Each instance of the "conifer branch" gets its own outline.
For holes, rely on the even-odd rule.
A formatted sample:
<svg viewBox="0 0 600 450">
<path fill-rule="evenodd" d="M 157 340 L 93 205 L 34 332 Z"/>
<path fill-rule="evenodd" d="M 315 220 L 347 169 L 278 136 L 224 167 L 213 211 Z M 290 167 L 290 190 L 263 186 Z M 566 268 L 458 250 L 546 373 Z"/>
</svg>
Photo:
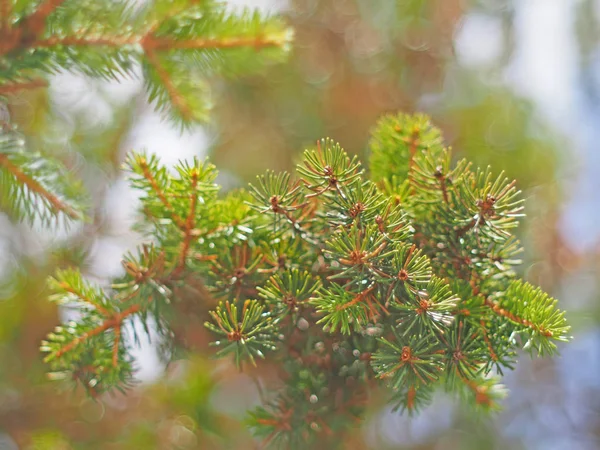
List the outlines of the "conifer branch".
<svg viewBox="0 0 600 450">
<path fill-rule="evenodd" d="M 115 334 L 112 353 L 112 361 L 113 367 L 117 367 L 118 363 L 118 354 L 121 336 L 121 323 L 115 325 L 114 330 L 114 336 Z"/>
<path fill-rule="evenodd" d="M 80 290 L 78 290 L 75 286 L 64 281 L 58 282 L 58 287 L 65 292 L 73 295 L 77 297 L 77 299 L 91 306 L 104 316 L 108 318 L 111 314 L 104 306 L 90 297 Z"/>
<path fill-rule="evenodd" d="M 254 37 L 236 37 L 216 39 L 212 38 L 198 38 L 185 40 L 181 40 L 169 38 L 161 38 L 155 37 L 150 34 L 141 40 L 141 44 L 146 51 L 186 50 L 223 49 L 250 47 L 257 50 L 272 47 L 282 47 L 284 44 L 281 39 L 266 37 L 258 35 Z"/>
<path fill-rule="evenodd" d="M 383 182 L 365 180 L 358 158 L 350 158 L 338 144 L 326 138 L 306 153 L 293 181 L 290 174 L 265 173 L 250 188 L 219 196 L 214 166 L 195 159 L 170 171 L 154 156 L 134 155 L 129 158 L 132 185 L 143 192 L 141 199 L 148 236 L 155 244 L 124 260 L 126 275 L 112 285 L 112 295 L 78 286 L 78 278 L 55 287 L 66 302 L 74 296 L 95 309 L 83 308 L 83 318 L 51 333 L 42 347 L 51 366 L 86 382 L 92 373 L 80 369 L 92 365 L 95 375 L 108 373 L 101 388 L 89 386 L 92 396 L 128 383 L 131 372 L 123 326 L 124 320 L 136 313 L 146 328 L 151 316 L 168 337 L 167 318 L 188 279 L 195 278 L 218 302 L 204 326 L 215 335 L 216 357 L 232 356 L 238 368 L 267 358 L 282 368 L 283 389 L 277 393 L 277 400 L 252 412 L 250 424 L 263 443 L 278 447 L 309 448 L 318 439 L 335 441 L 365 413 L 362 395 L 374 383 L 383 383 L 390 391 L 393 408 L 413 414 L 431 402 L 434 391 L 440 384 L 478 408 L 497 409 L 502 391 L 496 379 L 487 377 L 492 368 L 512 367 L 520 338 L 528 339 L 524 347 L 536 349 L 540 354 L 556 350 L 553 341 L 567 341 L 568 325 L 554 298 L 518 279 L 510 267 L 519 245 L 509 232 L 522 208 L 514 184 L 503 177 L 493 178 L 489 170 L 472 172 L 464 161 L 451 168 L 449 151 L 442 149 L 439 134 L 422 116 L 385 119 L 373 157 L 378 171 L 390 177 Z M 406 159 L 395 166 L 388 165 L 396 157 L 387 145 L 401 148 Z M 99 351 L 97 367 L 88 359 Z M 361 401 L 353 401 L 356 392 L 361 393 Z"/>
<path fill-rule="evenodd" d="M 79 220 L 83 217 L 80 213 L 67 204 L 63 202 L 55 195 L 46 189 L 37 181 L 23 172 L 20 167 L 12 163 L 7 155 L 0 153 L 0 168 L 4 168 L 6 170 L 20 183 L 26 186 L 29 190 L 47 201 L 55 211 L 62 212 L 70 218 L 74 220 Z"/>
<path fill-rule="evenodd" d="M 188 121 L 192 119 L 194 115 L 193 111 L 187 103 L 184 96 L 180 93 L 173 83 L 172 79 L 168 73 L 163 67 L 157 54 L 152 49 L 147 49 L 146 54 L 146 58 L 159 77 L 165 88 L 172 103 L 179 111 L 184 120 Z"/>
<path fill-rule="evenodd" d="M 30 45 L 31 48 L 49 48 L 57 46 L 107 47 L 119 48 L 128 45 L 132 45 L 140 43 L 140 38 L 135 36 L 109 36 L 111 35 L 97 36 L 83 34 L 80 36 L 65 36 L 63 37 L 53 36 L 46 39 L 38 40 L 33 41 Z"/>
<path fill-rule="evenodd" d="M 38 7 L 35 12 L 26 18 L 22 27 L 34 36 L 38 36 L 42 34 L 45 28 L 47 18 L 67 0 L 44 0 Z"/>
<path fill-rule="evenodd" d="M 13 14 L 13 0 L 0 0 L 0 36 L 4 36 L 4 33 L 9 31 L 12 26 L 10 22 L 11 22 Z"/>
<path fill-rule="evenodd" d="M 143 175 L 149 183 L 153 190 L 156 195 L 160 200 L 170 214 L 173 220 L 177 225 L 180 229 L 184 230 L 186 226 L 184 220 L 175 212 L 173 207 L 160 187 L 157 182 L 155 178 L 151 172 L 148 163 L 144 157 L 139 157 L 141 158 L 137 158 L 136 162 L 142 170 Z"/>
<path fill-rule="evenodd" d="M 488 348 L 492 361 L 496 362 L 498 361 L 498 357 L 496 353 L 493 348 L 492 343 L 489 336 L 487 328 L 484 321 L 482 320 L 481 319 L 480 323 L 484 340 Z"/>
<path fill-rule="evenodd" d="M 135 304 L 121 312 L 113 314 L 112 316 L 104 320 L 101 324 L 89 331 L 84 333 L 80 336 L 77 337 L 54 353 L 52 358 L 59 358 L 68 352 L 72 351 L 76 347 L 91 337 L 96 336 L 112 328 L 120 327 L 124 320 L 130 316 L 140 311 L 141 305 Z"/>
<path fill-rule="evenodd" d="M 34 80 L 26 81 L 0 84 L 0 95 L 8 95 L 16 93 L 23 90 L 34 89 L 48 86 L 48 82 L 43 79 L 36 79 Z"/>
<path fill-rule="evenodd" d="M 190 197 L 191 198 L 188 216 L 185 223 L 184 235 L 178 260 L 178 264 L 173 273 L 173 277 L 179 274 L 184 270 L 190 247 L 191 242 L 194 237 L 193 231 L 195 226 L 195 218 L 198 199 L 198 195 L 196 191 L 198 184 L 198 175 L 196 171 L 193 171 L 192 175 L 190 188 L 191 192 Z"/>
<path fill-rule="evenodd" d="M 544 336 L 549 337 L 553 337 L 552 331 L 545 329 L 545 327 L 537 325 L 528 320 L 521 317 L 501 307 L 498 303 L 493 301 L 486 297 L 484 300 L 484 304 L 490 308 L 494 313 L 500 316 L 508 319 L 514 322 L 529 328 L 535 331 L 540 333 Z"/>
</svg>

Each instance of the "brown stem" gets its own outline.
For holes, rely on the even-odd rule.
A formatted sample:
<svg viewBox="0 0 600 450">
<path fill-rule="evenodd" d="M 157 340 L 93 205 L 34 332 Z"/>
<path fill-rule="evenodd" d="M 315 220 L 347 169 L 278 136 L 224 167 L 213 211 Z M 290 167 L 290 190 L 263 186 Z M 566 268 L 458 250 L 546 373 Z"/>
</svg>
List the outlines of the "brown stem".
<svg viewBox="0 0 600 450">
<path fill-rule="evenodd" d="M 150 171 L 147 163 L 145 159 L 141 158 L 139 162 L 138 162 L 142 170 L 144 176 L 151 186 L 157 196 L 163 204 L 167 210 L 171 213 L 173 221 L 174 221 L 180 229 L 185 229 L 185 222 L 175 212 L 173 207 L 170 203 L 161 189 L 153 175 Z"/>
<path fill-rule="evenodd" d="M 193 172 L 191 183 L 191 200 L 189 213 L 186 220 L 185 227 L 184 236 L 179 254 L 179 261 L 177 266 L 173 272 L 174 277 L 184 270 L 187 256 L 188 256 L 189 248 L 194 236 L 192 232 L 195 226 L 195 216 L 197 207 L 198 197 L 196 190 L 198 183 L 198 175 L 196 171 Z"/>
<path fill-rule="evenodd" d="M 164 86 L 170 99 L 173 104 L 179 111 L 182 117 L 186 120 L 191 120 L 193 117 L 193 112 L 186 103 L 183 95 L 178 92 L 170 77 L 168 72 L 162 66 L 157 55 L 151 48 L 146 48 L 146 57 L 148 61 L 153 67 Z"/>
<path fill-rule="evenodd" d="M 414 403 L 416 396 L 416 390 L 414 386 L 410 386 L 407 393 L 407 408 L 411 411 L 414 407 Z"/>
<path fill-rule="evenodd" d="M 4 95 L 11 94 L 21 91 L 21 90 L 32 89 L 43 87 L 47 87 L 48 85 L 47 81 L 42 79 L 30 80 L 32 81 L 22 82 L 8 83 L 0 85 L 0 95 Z"/>
<path fill-rule="evenodd" d="M 492 399 L 487 392 L 487 387 L 478 385 L 477 383 L 472 380 L 467 380 L 464 376 L 460 376 L 463 382 L 474 392 L 475 396 L 475 402 L 480 405 L 490 406 L 494 404 Z"/>
<path fill-rule="evenodd" d="M 46 0 L 41 4 L 39 5 L 35 12 L 25 19 L 24 27 L 32 33 L 37 36 L 41 35 L 45 28 L 47 18 L 59 7 L 66 1 L 64 0 Z"/>
<path fill-rule="evenodd" d="M 0 154 L 0 166 L 3 167 L 15 177 L 18 181 L 27 186 L 28 189 L 44 199 L 57 211 L 60 211 L 72 219 L 75 220 L 81 219 L 81 214 L 68 205 L 64 203 L 57 197 L 46 189 L 39 183 L 37 181 L 26 174 L 17 166 L 10 161 L 7 155 Z"/>
<path fill-rule="evenodd" d="M 492 309 L 495 313 L 512 321 L 532 329 L 538 332 L 547 337 L 552 337 L 553 333 L 549 330 L 547 330 L 543 327 L 538 326 L 528 320 L 522 318 L 501 307 L 500 305 L 486 297 L 484 300 L 485 305 Z"/>
<path fill-rule="evenodd" d="M 340 311 L 344 310 L 358 303 L 364 299 L 367 295 L 375 289 L 376 288 L 372 287 L 370 288 L 365 290 L 360 293 L 356 296 L 349 302 L 342 305 L 338 305 L 337 310 Z"/>
<path fill-rule="evenodd" d="M 36 11 L 27 17 L 20 23 L 18 28 L 11 27 L 9 22 L 11 17 L 7 14 L 10 12 L 10 6 L 4 6 L 5 3 L 11 4 L 12 0 L 2 0 L 4 10 L 0 11 L 3 15 L 4 21 L 1 28 L 0 38 L 0 55 L 5 54 L 21 46 L 30 48 L 35 40 L 44 33 L 47 19 L 65 0 L 45 0 L 36 10 Z"/>
<path fill-rule="evenodd" d="M 419 140 L 418 141 L 420 130 L 416 127 L 408 140 L 409 148 L 409 158 L 408 179 L 411 186 L 411 193 L 415 194 L 415 186 L 413 185 L 414 181 L 413 171 L 414 165 L 414 160 L 418 148 Z"/>
<path fill-rule="evenodd" d="M 493 361 L 498 361 L 498 357 L 494 350 L 492 346 L 491 340 L 489 338 L 488 334 L 487 329 L 483 320 L 481 320 L 480 323 L 481 326 L 483 331 L 483 337 L 485 342 L 486 342 L 488 349 L 489 352 Z"/>
<path fill-rule="evenodd" d="M 0 0 L 0 37 L 3 37 L 5 30 L 10 30 L 11 26 L 10 22 L 12 18 L 13 8 L 12 9 L 13 1 L 11 0 Z"/>
<path fill-rule="evenodd" d="M 119 324 L 114 327 L 115 338 L 113 346 L 112 359 L 112 361 L 113 367 L 117 367 L 118 363 L 118 353 L 120 341 L 121 333 L 121 325 Z"/>
<path fill-rule="evenodd" d="M 149 34 L 142 41 L 142 45 L 147 51 L 156 50 L 169 50 L 173 49 L 186 50 L 215 49 L 223 49 L 243 47 L 253 47 L 257 49 L 269 47 L 277 47 L 281 46 L 281 41 L 277 39 L 267 38 L 258 36 L 256 37 L 235 37 L 218 39 L 214 38 L 201 38 L 185 40 L 180 40 L 169 38 L 157 38 Z"/>
<path fill-rule="evenodd" d="M 449 201 L 446 183 L 446 178 L 444 177 L 443 176 L 440 180 L 440 188 L 442 192 L 444 202 L 448 205 Z"/>
<path fill-rule="evenodd" d="M 107 310 L 101 305 L 89 298 L 85 296 L 79 291 L 72 286 L 64 282 L 60 282 L 60 288 L 67 292 L 72 294 L 78 297 L 82 301 L 92 306 L 99 312 L 106 317 L 110 316 L 111 313 Z"/>
<path fill-rule="evenodd" d="M 78 345 L 91 337 L 98 335 L 111 328 L 120 327 L 125 318 L 139 311 L 141 307 L 136 304 L 119 313 L 115 313 L 112 317 L 108 318 L 101 324 L 97 327 L 79 336 L 56 352 L 55 357 L 58 358 L 77 347 Z"/>
<path fill-rule="evenodd" d="M 54 36 L 41 40 L 36 40 L 29 46 L 37 48 L 45 48 L 59 45 L 64 46 L 97 46 L 120 47 L 135 44 L 139 42 L 139 37 L 123 36 L 71 36 L 63 37 Z"/>
</svg>

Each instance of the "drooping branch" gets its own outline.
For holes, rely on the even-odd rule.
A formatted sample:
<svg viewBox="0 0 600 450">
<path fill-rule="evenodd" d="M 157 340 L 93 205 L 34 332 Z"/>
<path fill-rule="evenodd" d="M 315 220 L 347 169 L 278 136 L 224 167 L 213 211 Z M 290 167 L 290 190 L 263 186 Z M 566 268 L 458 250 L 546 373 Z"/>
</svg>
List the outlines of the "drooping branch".
<svg viewBox="0 0 600 450">
<path fill-rule="evenodd" d="M 185 102 L 185 96 L 178 91 L 169 74 L 162 65 L 157 54 L 152 50 L 148 49 L 146 52 L 146 58 L 154 69 L 163 84 L 170 99 L 173 104 L 179 111 L 181 115 L 184 119 L 190 121 L 193 117 L 193 112 L 189 105 Z"/>
<path fill-rule="evenodd" d="M 61 201 L 58 197 L 47 190 L 37 181 L 26 174 L 16 165 L 11 162 L 7 155 L 0 154 L 0 167 L 2 167 L 13 175 L 17 181 L 26 186 L 29 190 L 45 200 L 57 211 L 63 213 L 73 220 L 78 220 L 82 218 L 81 214 L 68 205 Z"/>
</svg>

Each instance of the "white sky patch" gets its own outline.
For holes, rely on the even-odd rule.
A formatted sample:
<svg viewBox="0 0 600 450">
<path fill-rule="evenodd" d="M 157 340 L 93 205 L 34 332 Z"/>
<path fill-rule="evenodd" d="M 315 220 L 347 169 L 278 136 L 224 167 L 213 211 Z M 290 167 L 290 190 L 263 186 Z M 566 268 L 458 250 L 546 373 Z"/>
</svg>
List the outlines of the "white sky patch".
<svg viewBox="0 0 600 450">
<path fill-rule="evenodd" d="M 574 27 L 574 2 L 562 0 L 520 0 L 517 4 L 514 24 L 515 30 L 516 51 L 512 63 L 507 72 L 508 80 L 518 93 L 533 100 L 538 104 L 540 112 L 554 124 L 564 129 L 571 125 L 574 112 L 577 106 L 573 87 L 577 82 L 578 62 L 576 37 Z"/>
<path fill-rule="evenodd" d="M 503 49 L 503 37 L 502 22 L 500 18 L 488 14 L 478 13 L 469 13 L 463 17 L 461 23 L 457 26 L 455 38 L 455 48 L 459 61 L 467 66 L 476 67 L 490 65 L 494 64 L 500 56 Z"/>
<path fill-rule="evenodd" d="M 260 12 L 270 14 L 280 13 L 281 12 L 288 8 L 289 4 L 288 0 L 227 0 L 227 7 L 233 10 L 240 9 L 245 7 L 249 7 L 254 9 L 258 9 Z"/>
<path fill-rule="evenodd" d="M 181 132 L 178 128 L 167 121 L 158 113 L 148 108 L 139 118 L 137 124 L 133 129 L 125 145 L 125 150 L 144 151 L 158 155 L 161 161 L 168 166 L 172 166 L 182 159 L 190 159 L 195 156 L 203 158 L 206 153 L 210 138 L 202 127 L 195 127 Z"/>
</svg>

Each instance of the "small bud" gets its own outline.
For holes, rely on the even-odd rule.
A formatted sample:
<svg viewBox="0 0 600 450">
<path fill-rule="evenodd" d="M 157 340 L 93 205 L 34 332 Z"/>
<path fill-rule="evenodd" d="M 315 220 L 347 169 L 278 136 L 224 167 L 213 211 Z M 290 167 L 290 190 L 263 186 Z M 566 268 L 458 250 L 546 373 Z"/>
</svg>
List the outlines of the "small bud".
<svg viewBox="0 0 600 450">
<path fill-rule="evenodd" d="M 297 326 L 301 331 L 305 331 L 309 328 L 309 324 L 307 320 L 303 318 L 299 318 L 299 319 L 297 322 Z"/>
</svg>

